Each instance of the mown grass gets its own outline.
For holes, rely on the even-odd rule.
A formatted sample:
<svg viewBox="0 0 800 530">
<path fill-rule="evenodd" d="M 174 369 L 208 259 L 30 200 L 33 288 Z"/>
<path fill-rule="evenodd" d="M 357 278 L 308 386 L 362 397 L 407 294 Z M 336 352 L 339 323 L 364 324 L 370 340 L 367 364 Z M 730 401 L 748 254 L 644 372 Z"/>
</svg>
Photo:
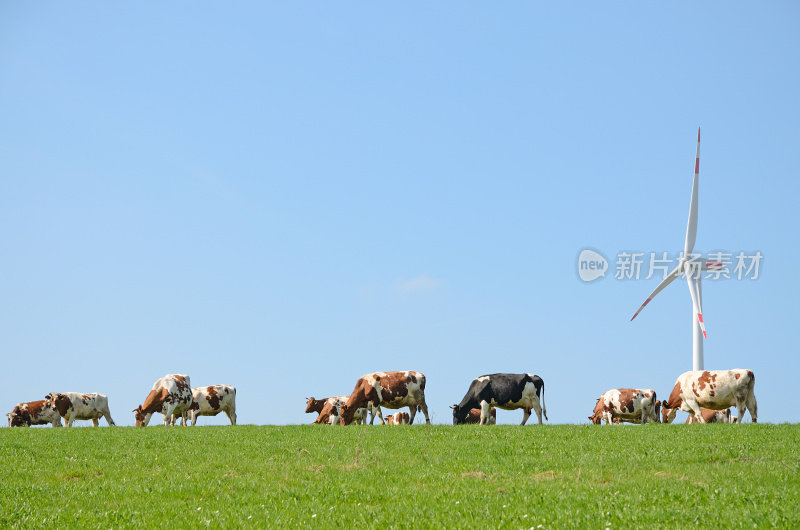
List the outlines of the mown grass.
<svg viewBox="0 0 800 530">
<path fill-rule="evenodd" d="M 167 428 L 0 429 L 0 526 L 39 527 L 281 527 L 285 526 L 372 527 L 634 528 L 739 527 L 800 527 L 800 425 L 657 425 L 614 427 L 580 426 L 417 426 L 382 427 L 262 426 Z"/>
</svg>

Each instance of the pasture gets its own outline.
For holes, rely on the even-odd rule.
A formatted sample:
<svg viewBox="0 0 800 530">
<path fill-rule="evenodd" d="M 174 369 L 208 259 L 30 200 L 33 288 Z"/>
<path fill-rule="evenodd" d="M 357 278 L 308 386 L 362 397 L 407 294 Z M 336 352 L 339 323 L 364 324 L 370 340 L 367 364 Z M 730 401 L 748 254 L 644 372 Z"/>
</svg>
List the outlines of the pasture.
<svg viewBox="0 0 800 530">
<path fill-rule="evenodd" d="M 471 527 L 537 528 L 726 527 L 800 527 L 800 451 L 800 425 L 665 425 L 638 426 L 545 425 L 497 427 L 425 425 L 391 427 L 259 426 L 172 428 L 156 427 L 0 429 L 0 527 L 258 527 Z"/>
</svg>

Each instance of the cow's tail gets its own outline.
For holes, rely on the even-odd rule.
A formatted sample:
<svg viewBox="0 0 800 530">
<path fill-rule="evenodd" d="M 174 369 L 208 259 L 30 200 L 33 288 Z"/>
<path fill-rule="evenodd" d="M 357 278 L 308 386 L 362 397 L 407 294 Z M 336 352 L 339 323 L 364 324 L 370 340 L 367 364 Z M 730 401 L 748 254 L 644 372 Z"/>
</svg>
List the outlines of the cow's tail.
<svg viewBox="0 0 800 530">
<path fill-rule="evenodd" d="M 543 415 L 544 413 L 545 420 L 549 421 L 549 419 L 547 416 L 546 406 L 544 398 L 544 383 L 542 380 L 541 393 L 541 398 L 543 410 Z"/>
</svg>

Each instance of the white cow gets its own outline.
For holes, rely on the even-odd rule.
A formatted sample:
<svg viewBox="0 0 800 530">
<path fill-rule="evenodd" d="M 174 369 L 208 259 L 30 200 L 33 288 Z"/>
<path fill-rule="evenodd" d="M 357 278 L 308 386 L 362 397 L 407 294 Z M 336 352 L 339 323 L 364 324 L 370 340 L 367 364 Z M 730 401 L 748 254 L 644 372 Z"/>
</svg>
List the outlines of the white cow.
<svg viewBox="0 0 800 530">
<path fill-rule="evenodd" d="M 143 405 L 139 405 L 134 411 L 136 426 L 147 426 L 151 417 L 154 412 L 160 412 L 163 416 L 164 426 L 173 424 L 172 415 L 176 414 L 184 417 L 184 425 L 186 424 L 185 417 L 192 403 L 192 390 L 190 386 L 190 379 L 188 375 L 168 374 L 155 382 Z"/>
<path fill-rule="evenodd" d="M 678 410 L 690 413 L 698 423 L 705 423 L 701 409 L 722 410 L 731 406 L 736 406 L 738 410 L 737 422 L 742 423 L 744 412 L 749 410 L 753 424 L 757 422 L 757 402 L 754 393 L 754 385 L 755 379 L 752 371 L 744 369 L 704 371 L 689 371 L 680 375 L 677 380 L 668 400 L 664 401 L 662 405 L 662 414 L 664 423 L 671 423 L 674 419 Z"/>
<path fill-rule="evenodd" d="M 72 392 L 60 393 L 54 392 L 46 395 L 45 400 L 50 406 L 54 406 L 65 420 L 67 427 L 71 427 L 75 420 L 91 420 L 95 427 L 99 426 L 99 418 L 104 417 L 110 426 L 115 424 L 111 417 L 108 402 L 107 396 L 99 393 L 80 393 Z"/>
<path fill-rule="evenodd" d="M 658 408 L 660 403 L 656 398 L 656 392 L 651 389 L 636 389 L 627 388 L 623 389 L 612 389 L 605 391 L 597 401 L 593 414 L 589 419 L 595 424 L 600 424 L 602 420 L 608 425 L 613 423 L 625 421 L 633 423 L 646 423 L 651 422 L 658 423 Z"/>
<path fill-rule="evenodd" d="M 204 387 L 192 388 L 192 403 L 189 409 L 188 415 L 191 421 L 191 425 L 195 427 L 198 416 L 215 416 L 221 412 L 225 412 L 231 422 L 232 425 L 236 425 L 236 387 L 227 384 Z M 173 425 L 178 418 L 179 415 L 173 414 L 172 419 Z"/>
</svg>

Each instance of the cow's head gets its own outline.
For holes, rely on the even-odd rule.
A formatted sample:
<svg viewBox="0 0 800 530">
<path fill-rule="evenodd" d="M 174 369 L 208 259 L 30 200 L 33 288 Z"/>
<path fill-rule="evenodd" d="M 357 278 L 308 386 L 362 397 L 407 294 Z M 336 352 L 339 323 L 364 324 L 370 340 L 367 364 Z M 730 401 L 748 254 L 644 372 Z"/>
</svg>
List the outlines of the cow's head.
<svg viewBox="0 0 800 530">
<path fill-rule="evenodd" d="M 662 423 L 672 423 L 677 415 L 678 408 L 667 408 L 666 402 L 662 402 L 661 411 Z"/>
<path fill-rule="evenodd" d="M 307 405 L 304 413 L 321 412 L 326 400 L 318 400 L 313 397 L 309 397 L 307 400 Z"/>
<path fill-rule="evenodd" d="M 19 427 L 30 426 L 31 424 L 30 413 L 26 410 L 19 410 L 19 408 L 15 408 L 13 412 L 7 414 L 8 419 L 9 423 L 9 427 Z"/>
<path fill-rule="evenodd" d="M 69 409 L 72 405 L 72 403 L 68 396 L 64 394 L 55 392 L 52 392 L 45 397 L 45 405 L 49 407 L 54 407 L 62 417 L 66 416 Z"/>
<path fill-rule="evenodd" d="M 453 405 L 450 407 L 453 411 L 453 425 L 458 425 L 467 423 L 467 417 L 469 413 L 469 408 L 457 405 Z"/>
<path fill-rule="evenodd" d="M 349 405 L 346 403 L 339 406 L 339 421 L 341 426 L 345 426 L 350 424 L 353 420 L 356 410 L 360 407 L 356 404 Z"/>
<path fill-rule="evenodd" d="M 602 415 L 596 412 L 592 415 L 587 418 L 591 421 L 591 423 L 595 425 L 599 425 L 601 423 L 602 419 Z"/>
<path fill-rule="evenodd" d="M 146 424 L 145 419 L 146 421 L 147 416 L 140 404 L 137 408 L 133 409 L 135 416 L 135 426 L 139 427 L 140 426 L 145 426 Z"/>
</svg>

